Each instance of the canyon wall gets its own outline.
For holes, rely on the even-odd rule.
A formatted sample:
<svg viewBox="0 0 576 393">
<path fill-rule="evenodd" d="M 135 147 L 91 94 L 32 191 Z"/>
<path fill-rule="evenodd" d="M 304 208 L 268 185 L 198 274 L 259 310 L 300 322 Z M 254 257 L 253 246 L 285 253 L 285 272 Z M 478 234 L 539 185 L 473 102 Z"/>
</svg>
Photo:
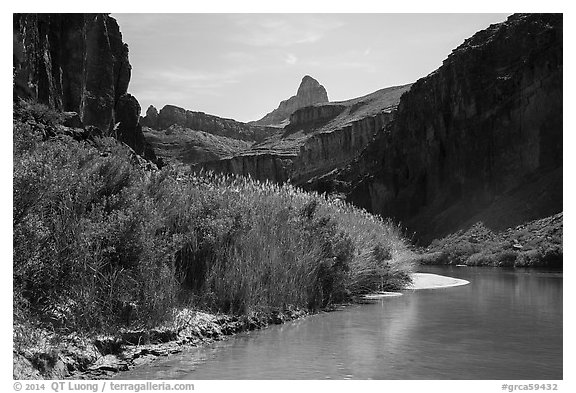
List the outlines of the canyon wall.
<svg viewBox="0 0 576 393">
<path fill-rule="evenodd" d="M 164 164 L 168 164 L 175 168 L 179 168 L 185 171 L 192 164 L 215 160 L 235 154 L 239 153 L 250 148 L 251 144 L 250 142 L 230 138 L 205 132 L 190 129 L 177 125 L 172 125 L 165 130 L 155 130 L 147 127 L 143 127 L 143 131 L 147 140 L 153 147 L 156 155 Z"/>
<path fill-rule="evenodd" d="M 268 127 L 253 125 L 200 112 L 190 111 L 183 108 L 172 105 L 166 105 L 158 112 L 155 107 L 150 106 L 141 121 L 143 125 L 156 130 L 166 130 L 171 126 L 176 125 L 193 130 L 207 132 L 212 134 L 245 141 L 261 141 L 275 133 L 277 129 Z"/>
<path fill-rule="evenodd" d="M 477 33 L 452 52 L 439 69 L 416 82 L 400 101 L 395 120 L 377 135 L 373 143 L 347 168 L 341 171 L 326 188 L 339 188 L 348 195 L 348 200 L 371 211 L 400 220 L 425 241 L 481 220 L 491 228 L 500 229 L 562 211 L 562 120 L 563 112 L 562 89 L 562 15 L 554 14 L 511 15 L 507 21 Z"/>
<path fill-rule="evenodd" d="M 205 162 L 200 164 L 192 165 L 192 171 L 209 170 L 219 173 L 224 173 L 240 175 L 263 181 L 271 181 L 281 183 L 288 181 L 294 172 L 293 160 L 296 156 L 289 154 L 282 155 L 267 153 L 256 153 L 252 154 L 244 154 L 232 156 L 224 159 Z"/>
<path fill-rule="evenodd" d="M 95 126 L 107 135 L 115 136 L 130 146 L 140 155 L 154 156 L 146 143 L 138 123 L 140 107 L 136 99 L 127 93 L 131 72 L 131 66 L 128 59 L 128 46 L 123 42 L 117 21 L 106 14 L 13 14 L 13 29 L 14 43 L 13 56 L 14 98 L 32 99 L 61 111 L 78 113 L 82 126 Z"/>
<path fill-rule="evenodd" d="M 346 165 L 360 153 L 370 142 L 376 133 L 392 120 L 395 107 L 398 103 L 401 95 L 409 89 L 411 85 L 405 85 L 383 89 L 363 97 L 341 102 L 317 104 L 296 110 L 290 117 L 290 123 L 283 128 L 281 133 L 260 143 L 255 144 L 249 149 L 237 155 L 193 166 L 194 171 L 202 168 L 224 173 L 232 173 L 252 177 L 257 179 L 278 182 L 290 181 L 294 184 L 313 190 L 318 184 L 318 179 Z"/>
<path fill-rule="evenodd" d="M 341 128 L 336 129 L 330 132 L 324 132 L 316 133 L 305 141 L 294 161 L 292 181 L 298 185 L 306 186 L 310 189 L 316 178 L 345 165 L 350 160 L 357 156 L 369 143 L 373 138 L 377 131 L 381 129 L 393 119 L 393 111 L 383 112 L 354 121 Z"/>
</svg>

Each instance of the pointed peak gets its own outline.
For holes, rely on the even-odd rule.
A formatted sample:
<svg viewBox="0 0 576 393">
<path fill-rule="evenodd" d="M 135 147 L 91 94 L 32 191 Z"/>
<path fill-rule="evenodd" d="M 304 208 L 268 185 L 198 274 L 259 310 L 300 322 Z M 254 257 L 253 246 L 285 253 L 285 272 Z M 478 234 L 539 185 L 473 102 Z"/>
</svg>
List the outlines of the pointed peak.
<svg viewBox="0 0 576 393">
<path fill-rule="evenodd" d="M 328 102 L 328 96 L 325 88 L 315 79 L 309 75 L 304 75 L 300 84 L 296 95 L 282 101 L 281 102 L 277 109 L 269 113 L 261 119 L 254 122 L 254 124 L 263 125 L 278 125 L 288 120 L 290 115 L 295 111 L 303 107 L 321 103 Z"/>
<path fill-rule="evenodd" d="M 318 98 L 313 98 L 312 101 L 324 102 L 328 101 L 326 91 L 324 87 L 315 79 L 308 75 L 305 75 L 302 79 L 296 95 L 298 97 L 307 97 L 314 96 L 316 97 L 321 96 Z M 312 102 L 306 103 L 311 104 Z M 306 100 L 309 101 L 309 99 Z"/>
<path fill-rule="evenodd" d="M 308 75 L 305 75 L 302 79 L 300 86 L 307 85 L 320 85 L 320 84 L 317 80 L 312 77 Z"/>
</svg>

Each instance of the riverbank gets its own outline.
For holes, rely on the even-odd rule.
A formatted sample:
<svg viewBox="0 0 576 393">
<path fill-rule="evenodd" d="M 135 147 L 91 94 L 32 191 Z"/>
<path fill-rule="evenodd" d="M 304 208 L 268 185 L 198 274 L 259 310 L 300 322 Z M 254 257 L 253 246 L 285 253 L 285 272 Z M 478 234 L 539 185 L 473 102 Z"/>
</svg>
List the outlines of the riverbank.
<svg viewBox="0 0 576 393">
<path fill-rule="evenodd" d="M 32 332 L 28 330 L 28 334 L 34 336 L 35 343 L 22 351 L 13 350 L 13 378 L 22 380 L 31 379 L 107 379 L 120 372 L 147 364 L 157 358 L 181 352 L 185 348 L 201 346 L 224 339 L 239 332 L 256 330 L 275 324 L 279 324 L 307 316 L 309 312 L 297 309 L 288 309 L 281 311 L 239 316 L 209 314 L 204 312 L 184 309 L 175 313 L 172 323 L 154 329 L 126 330 L 113 335 L 80 336 L 76 334 L 64 335 L 38 329 Z"/>
<path fill-rule="evenodd" d="M 20 353 L 14 350 L 14 379 L 108 379 L 121 372 L 146 365 L 158 358 L 180 353 L 187 348 L 203 346 L 226 338 L 240 332 L 260 329 L 290 321 L 307 316 L 310 312 L 299 309 L 288 308 L 282 311 L 239 316 L 209 314 L 205 312 L 185 309 L 175 312 L 170 323 L 154 329 L 128 330 L 122 331 L 115 335 L 86 337 L 75 335 L 58 335 L 44 331 L 36 331 L 35 345 Z M 470 281 L 431 273 L 411 273 L 412 282 L 406 286 L 406 290 L 435 289 L 466 285 Z M 387 292 L 387 296 L 401 296 L 400 292 Z"/>
<path fill-rule="evenodd" d="M 532 221 L 500 232 L 494 231 L 480 223 L 476 224 L 464 231 L 460 231 L 440 239 L 434 240 L 428 247 L 416 250 L 416 262 L 422 265 L 457 265 L 507 267 L 540 267 L 561 268 L 563 264 L 563 212 L 541 219 Z"/>
<path fill-rule="evenodd" d="M 19 378 L 55 378 L 88 373 L 91 378 L 128 367 L 159 348 L 143 348 L 142 345 L 212 339 L 236 332 L 298 317 L 299 312 L 290 310 L 308 310 L 310 313 L 343 303 L 359 295 L 381 288 L 391 290 L 403 289 L 413 271 L 412 253 L 399 225 L 324 194 L 308 193 L 287 184 L 280 185 L 231 175 L 179 173 L 168 168 L 159 169 L 147 163 L 126 145 L 92 128 L 73 128 L 66 125 L 66 115 L 31 100 L 14 102 L 13 326 L 14 376 Z M 210 313 L 198 320 L 174 316 L 172 310 L 203 310 Z M 187 325 L 181 325 L 190 319 L 195 333 L 186 336 Z M 168 348 L 157 353 L 169 353 L 179 348 Z"/>
</svg>

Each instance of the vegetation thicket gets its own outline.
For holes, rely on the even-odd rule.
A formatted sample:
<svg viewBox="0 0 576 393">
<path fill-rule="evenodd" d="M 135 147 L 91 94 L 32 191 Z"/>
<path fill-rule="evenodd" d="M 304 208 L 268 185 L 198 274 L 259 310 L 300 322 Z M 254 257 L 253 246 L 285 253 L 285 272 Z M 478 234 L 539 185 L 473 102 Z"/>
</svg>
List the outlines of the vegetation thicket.
<svg viewBox="0 0 576 393">
<path fill-rule="evenodd" d="M 412 267 L 410 252 L 399 228 L 391 223 L 345 203 L 317 194 L 304 192 L 287 184 L 262 183 L 246 178 L 205 173 L 179 175 L 169 169 L 151 171 L 143 169 L 134 153 L 111 138 L 92 137 L 82 143 L 64 134 L 61 115 L 40 104 L 21 102 L 14 105 L 13 240 L 14 317 L 16 323 L 30 324 L 68 331 L 94 332 L 115 329 L 122 326 L 156 326 L 166 320 L 175 308 L 185 307 L 232 314 L 247 314 L 295 307 L 316 310 L 370 291 L 397 289 L 408 283 Z"/>
</svg>

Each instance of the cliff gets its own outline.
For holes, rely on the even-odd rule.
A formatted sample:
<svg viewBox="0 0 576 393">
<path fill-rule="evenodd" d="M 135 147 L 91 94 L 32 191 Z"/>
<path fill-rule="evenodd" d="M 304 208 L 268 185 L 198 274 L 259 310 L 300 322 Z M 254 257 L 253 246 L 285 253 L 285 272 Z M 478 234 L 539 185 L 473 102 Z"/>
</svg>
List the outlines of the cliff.
<svg viewBox="0 0 576 393">
<path fill-rule="evenodd" d="M 146 144 L 138 123 L 140 107 L 136 99 L 127 93 L 131 72 L 131 68 L 128 58 L 128 46 L 123 42 L 117 21 L 105 14 L 14 14 L 13 19 L 14 42 L 13 65 L 14 87 L 14 98 L 32 99 L 61 111 L 78 113 L 80 122 L 78 126 L 95 126 L 107 135 L 115 136 L 130 146 L 139 154 L 153 158 L 153 153 Z"/>
<path fill-rule="evenodd" d="M 184 167 L 188 168 L 189 165 L 212 160 L 216 160 L 225 157 L 238 153 L 250 148 L 252 143 L 240 140 L 212 134 L 202 131 L 193 130 L 177 125 L 172 125 L 165 130 L 155 130 L 147 127 L 143 127 L 143 131 L 147 141 L 153 146 L 156 154 L 164 163 L 172 165 L 174 167 Z"/>
<path fill-rule="evenodd" d="M 320 104 L 299 109 L 290 115 L 290 123 L 283 129 L 281 134 L 277 134 L 239 154 L 219 160 L 206 162 L 195 166 L 194 169 L 202 168 L 225 173 L 233 173 L 258 179 L 279 182 L 290 181 L 294 184 L 313 188 L 317 178 L 344 166 L 359 154 L 369 143 L 377 132 L 392 120 L 394 110 L 402 94 L 409 89 L 410 85 L 382 89 L 366 96 L 346 101 Z"/>
<path fill-rule="evenodd" d="M 266 115 L 262 119 L 249 123 L 256 125 L 267 125 L 281 127 L 285 125 L 292 113 L 301 108 L 320 103 L 324 103 L 328 102 L 328 96 L 325 88 L 317 80 L 307 75 L 303 77 L 303 78 L 295 95 L 286 100 L 282 101 L 276 109 Z"/>
<path fill-rule="evenodd" d="M 261 141 L 278 131 L 275 128 L 253 125 L 204 113 L 187 110 L 183 108 L 172 105 L 166 105 L 158 112 L 155 107 L 150 106 L 146 112 L 146 116 L 142 118 L 142 124 L 150 128 L 157 130 L 166 130 L 171 126 L 176 125 L 193 130 L 200 131 L 229 138 L 252 142 L 257 141 Z"/>
<path fill-rule="evenodd" d="M 425 241 L 467 227 L 480 220 L 493 229 L 502 229 L 562 211 L 562 15 L 546 14 L 511 15 L 508 20 L 477 33 L 452 52 L 439 69 L 416 82 L 401 99 L 395 120 L 377 135 L 373 143 L 347 168 L 323 184 L 324 188 L 345 192 L 348 200 L 373 212 L 398 219 Z"/>
</svg>

